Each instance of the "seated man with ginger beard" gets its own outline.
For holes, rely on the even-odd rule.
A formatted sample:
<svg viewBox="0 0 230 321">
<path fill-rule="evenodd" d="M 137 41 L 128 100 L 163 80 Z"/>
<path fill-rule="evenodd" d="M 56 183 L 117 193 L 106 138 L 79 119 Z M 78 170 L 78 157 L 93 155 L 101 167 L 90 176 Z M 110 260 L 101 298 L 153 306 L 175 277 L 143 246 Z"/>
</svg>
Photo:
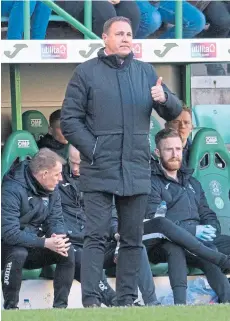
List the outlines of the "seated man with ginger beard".
<svg viewBox="0 0 230 321">
<path fill-rule="evenodd" d="M 165 123 L 165 128 L 171 128 L 177 130 L 182 139 L 183 149 L 183 166 L 188 166 L 191 146 L 192 146 L 192 141 L 190 137 L 189 137 L 193 129 L 192 118 L 192 114 L 191 109 L 190 109 L 184 105 L 181 113 L 175 120 L 169 121 Z M 228 235 L 219 235 L 213 240 L 213 244 L 217 247 L 218 251 L 227 255 L 230 255 L 230 236 Z"/>
<path fill-rule="evenodd" d="M 202 240 L 206 247 L 212 247 L 215 251 L 215 247 L 211 242 L 216 235 L 220 234 L 220 225 L 215 213 L 208 207 L 204 192 L 200 184 L 192 175 L 192 170 L 182 167 L 182 140 L 178 132 L 172 129 L 163 129 L 155 136 L 156 146 L 156 153 L 159 158 L 159 162 L 154 160 L 152 163 L 152 173 L 151 177 L 152 183 L 152 190 L 149 199 L 146 217 L 154 222 L 157 208 L 162 201 L 165 201 L 167 206 L 166 219 L 170 220 L 197 238 Z M 174 300 L 174 304 L 186 304 L 187 272 L 187 263 L 202 270 L 206 276 L 210 285 L 219 297 L 220 302 L 230 302 L 230 286 L 228 281 L 222 271 L 229 270 L 229 259 L 221 259 L 219 266 L 210 263 L 199 255 L 195 255 L 187 251 L 181 246 L 164 238 L 153 251 L 153 262 L 155 263 L 167 261 L 169 265 L 169 275 L 171 286 L 173 290 Z M 159 257 L 154 257 L 155 254 L 159 254 Z M 220 255 L 224 255 L 217 252 Z"/>
</svg>

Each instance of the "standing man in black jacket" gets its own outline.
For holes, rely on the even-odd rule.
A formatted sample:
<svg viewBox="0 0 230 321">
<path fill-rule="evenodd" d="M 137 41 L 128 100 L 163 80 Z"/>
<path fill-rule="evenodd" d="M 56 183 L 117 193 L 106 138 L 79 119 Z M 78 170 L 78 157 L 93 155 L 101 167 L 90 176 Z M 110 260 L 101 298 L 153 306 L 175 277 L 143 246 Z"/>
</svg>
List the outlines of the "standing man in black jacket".
<svg viewBox="0 0 230 321">
<path fill-rule="evenodd" d="M 2 228 L 2 266 L 3 270 L 2 285 L 5 309 L 16 309 L 18 304 L 22 277 L 22 268 L 34 269 L 55 263 L 57 264 L 54 280 L 54 300 L 53 307 L 58 308 L 66 308 L 68 303 L 68 298 L 74 275 L 74 251 L 66 235 L 62 213 L 60 194 L 56 187 L 62 178 L 62 165 L 64 161 L 60 156 L 48 149 L 44 148 L 35 155 L 30 162 L 24 161 L 20 163 L 5 176 L 2 185 L 2 202 L 1 206 Z M 40 231 L 41 229 L 45 231 L 45 236 L 41 238 Z"/>
<path fill-rule="evenodd" d="M 192 176 L 193 171 L 187 168 L 181 167 L 182 161 L 182 140 L 177 131 L 170 129 L 164 129 L 157 133 L 155 139 L 157 148 L 155 152 L 159 158 L 159 164 L 156 160 L 152 162 L 152 173 L 151 177 L 152 183 L 152 189 L 147 208 L 146 218 L 154 219 L 157 208 L 161 201 L 165 201 L 167 205 L 167 209 L 166 218 L 172 221 L 192 234 L 205 243 L 205 245 L 215 249 L 215 246 L 211 243 L 215 236 L 221 234 L 221 228 L 215 213 L 209 207 L 203 190 L 200 183 Z M 230 302 L 230 286 L 228 280 L 219 267 L 184 250 L 184 248 L 165 239 L 158 245 L 157 253 L 161 252 L 163 259 L 169 262 L 169 275 L 171 286 L 173 290 L 175 304 L 186 304 L 187 270 L 186 260 L 190 264 L 201 269 L 205 274 L 210 285 L 219 297 L 220 302 Z M 226 256 L 220 265 L 223 270 L 230 269 L 230 264 L 229 257 Z"/>
<path fill-rule="evenodd" d="M 134 300 L 142 246 L 143 219 L 150 187 L 150 159 L 149 136 L 150 118 L 152 109 L 156 110 L 160 116 L 168 120 L 174 119 L 181 111 L 181 103 L 162 82 L 162 78 L 158 78 L 153 67 L 149 64 L 133 59 L 132 46 L 132 31 L 129 19 L 122 17 L 116 17 L 107 21 L 104 26 L 103 39 L 106 46 L 98 52 L 98 57 L 90 60 L 78 66 L 68 85 L 63 105 L 61 119 L 61 127 L 65 138 L 81 152 L 81 175 L 80 179 L 81 189 L 84 193 L 87 222 L 82 261 L 82 298 L 84 306 L 100 306 L 100 300 L 96 291 L 101 275 L 106 240 L 108 233 L 111 216 L 113 195 L 115 195 L 115 200 L 119 221 L 120 247 L 117 266 L 116 288 L 118 304 L 122 306 L 132 305 Z"/>
<path fill-rule="evenodd" d="M 80 189 L 79 183 L 80 173 L 79 169 L 80 161 L 80 152 L 70 144 L 68 163 L 63 168 L 63 179 L 59 184 L 59 188 L 64 219 L 69 238 L 74 247 L 75 259 L 75 279 L 81 282 L 80 272 L 81 268 L 81 260 L 85 233 L 86 219 L 84 207 L 84 196 Z M 153 306 L 158 304 L 155 292 L 155 288 L 149 263 L 147 253 L 145 248 L 143 247 L 141 257 L 141 265 L 138 277 L 138 286 L 141 292 L 144 303 L 149 306 Z M 110 234 L 106 242 L 105 248 L 104 265 L 104 269 L 112 268 L 116 266 L 114 259 L 118 236 L 117 231 L 117 217 L 115 208 L 113 205 L 113 216 L 111 220 L 110 230 Z M 97 289 L 101 299 L 101 302 L 107 306 L 113 306 L 117 305 L 116 293 L 110 286 L 108 283 L 104 271 L 103 273 Z"/>
</svg>

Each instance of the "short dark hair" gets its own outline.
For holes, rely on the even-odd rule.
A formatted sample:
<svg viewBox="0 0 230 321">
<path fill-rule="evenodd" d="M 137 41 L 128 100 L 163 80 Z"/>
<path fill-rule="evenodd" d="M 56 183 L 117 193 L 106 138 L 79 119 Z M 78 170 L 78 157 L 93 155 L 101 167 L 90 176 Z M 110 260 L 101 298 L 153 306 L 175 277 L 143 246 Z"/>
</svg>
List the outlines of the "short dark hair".
<svg viewBox="0 0 230 321">
<path fill-rule="evenodd" d="M 177 130 L 169 128 L 165 128 L 167 129 L 163 129 L 158 132 L 155 137 L 155 142 L 157 149 L 159 146 L 161 141 L 168 138 L 175 137 L 179 137 L 181 140 L 181 137 L 178 132 Z"/>
<path fill-rule="evenodd" d="M 192 119 L 192 112 L 191 108 L 187 107 L 184 103 L 182 107 L 182 112 L 185 111 L 189 113 Z"/>
<path fill-rule="evenodd" d="M 61 109 L 59 109 L 50 114 L 49 121 L 49 123 L 50 127 L 56 126 L 55 125 L 58 120 L 59 121 L 60 121 L 61 115 Z"/>
<path fill-rule="evenodd" d="M 29 164 L 29 167 L 32 173 L 35 174 L 43 170 L 49 170 L 56 166 L 57 162 L 62 163 L 60 164 L 65 165 L 66 161 L 60 156 L 56 153 L 47 148 L 41 148 L 38 152 L 31 160 Z"/>
<path fill-rule="evenodd" d="M 125 17 L 121 16 L 117 16 L 113 17 L 108 20 L 104 23 L 103 29 L 103 33 L 108 34 L 109 30 L 111 27 L 113 23 L 118 22 L 125 22 L 129 24 L 132 29 L 132 27 L 131 20 Z"/>
<path fill-rule="evenodd" d="M 189 108 L 184 104 L 182 106 L 182 110 L 180 114 L 177 116 L 180 116 L 183 111 L 188 112 L 192 120 L 192 110 Z M 165 126 L 167 128 L 169 128 L 170 124 L 174 119 L 170 121 L 166 121 Z"/>
</svg>

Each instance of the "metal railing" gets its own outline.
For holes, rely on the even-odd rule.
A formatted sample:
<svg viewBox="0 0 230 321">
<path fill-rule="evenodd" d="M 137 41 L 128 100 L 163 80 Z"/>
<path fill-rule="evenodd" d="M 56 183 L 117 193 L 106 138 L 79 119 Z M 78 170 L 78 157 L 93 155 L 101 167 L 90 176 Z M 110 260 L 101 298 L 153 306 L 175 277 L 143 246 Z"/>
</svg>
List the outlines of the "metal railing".
<svg viewBox="0 0 230 321">
<path fill-rule="evenodd" d="M 86 39 L 101 39 L 97 35 L 92 32 L 92 0 L 88 0 L 84 1 L 84 25 L 74 18 L 51 0 L 40 0 L 44 3 L 58 15 L 64 19 L 65 21 L 78 30 L 83 33 Z M 29 40 L 30 38 L 30 1 L 26 0 L 24 0 L 24 39 Z"/>
<path fill-rule="evenodd" d="M 64 10 L 61 8 L 51 0 L 40 0 L 45 4 L 57 14 L 79 31 L 83 33 L 86 39 L 101 39 L 92 32 L 92 0 L 88 0 L 84 1 L 84 25 L 74 18 Z M 183 12 L 182 7 L 182 1 L 176 0 L 175 13 L 175 18 L 176 22 L 175 27 L 175 35 L 176 39 L 181 39 L 183 35 L 182 34 L 182 16 Z M 29 40 L 30 38 L 30 0 L 24 0 L 24 39 Z"/>
</svg>

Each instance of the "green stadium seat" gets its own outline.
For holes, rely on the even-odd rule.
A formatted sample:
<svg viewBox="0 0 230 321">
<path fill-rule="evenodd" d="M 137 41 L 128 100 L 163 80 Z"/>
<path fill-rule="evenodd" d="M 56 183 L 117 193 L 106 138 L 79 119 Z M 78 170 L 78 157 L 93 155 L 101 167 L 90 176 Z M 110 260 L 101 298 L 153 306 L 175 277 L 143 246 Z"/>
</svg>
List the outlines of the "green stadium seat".
<svg viewBox="0 0 230 321">
<path fill-rule="evenodd" d="M 160 124 L 153 115 L 152 117 L 151 115 L 150 122 L 150 131 L 149 135 L 150 145 L 150 152 L 153 153 L 155 148 L 156 148 L 155 141 L 155 136 L 162 128 Z"/>
<path fill-rule="evenodd" d="M 40 138 L 40 137 L 45 135 L 48 133 L 48 129 L 49 127 L 48 122 L 44 115 L 39 111 L 34 110 L 30 110 L 25 112 L 22 114 L 22 120 L 23 130 L 25 130 L 31 133 L 34 137 L 37 142 Z"/>
<path fill-rule="evenodd" d="M 42 269 L 40 267 L 39 269 L 35 269 L 31 270 L 25 269 L 22 270 L 22 280 L 35 280 L 40 278 L 41 273 Z M 1 270 L 1 274 L 3 274 L 3 270 Z"/>
<path fill-rule="evenodd" d="M 160 263 L 156 264 L 150 263 L 150 266 L 152 273 L 153 276 L 168 276 L 168 263 Z"/>
<path fill-rule="evenodd" d="M 221 224 L 222 234 L 230 235 L 230 158 L 229 153 L 220 134 L 216 130 L 208 128 L 204 128 L 199 130 L 194 138 L 190 154 L 189 166 L 194 169 L 194 175 L 201 183 L 206 195 L 209 206 L 216 214 Z"/>
<path fill-rule="evenodd" d="M 164 276 L 168 276 L 168 263 L 162 263 L 154 264 L 150 262 L 150 266 L 152 273 L 152 275 L 157 277 Z M 203 273 L 200 269 L 194 268 L 188 266 L 187 271 L 187 275 L 191 276 L 194 275 L 203 275 Z"/>
<path fill-rule="evenodd" d="M 4 175 L 10 168 L 14 162 L 18 159 L 20 161 L 24 160 L 28 157 L 32 157 L 38 152 L 38 148 L 34 138 L 29 132 L 23 130 L 19 130 L 19 131 L 14 132 L 10 135 L 5 144 L 3 150 L 2 154 L 1 171 L 1 179 L 2 179 Z"/>
<path fill-rule="evenodd" d="M 205 127 L 214 129 L 219 132 L 223 139 L 225 144 L 230 144 L 230 132 L 229 128 L 230 110 L 230 105 L 197 105 L 193 107 L 193 112 L 195 123 L 197 127 Z"/>
<path fill-rule="evenodd" d="M 194 128 L 198 126 L 196 122 L 196 118 L 194 114 L 194 110 L 192 109 L 191 108 L 192 114 L 192 121 Z"/>
<path fill-rule="evenodd" d="M 47 279 L 54 279 L 54 276 L 56 268 L 56 264 L 51 265 L 47 266 L 46 266 L 42 268 L 42 271 L 40 277 Z"/>
<path fill-rule="evenodd" d="M 196 127 L 194 128 L 193 129 L 191 135 L 191 139 L 193 140 L 198 131 L 204 127 Z"/>
<path fill-rule="evenodd" d="M 40 278 L 40 276 L 42 269 L 40 268 L 38 269 L 31 269 L 33 270 L 23 269 L 22 272 L 22 280 L 35 280 Z"/>
</svg>

